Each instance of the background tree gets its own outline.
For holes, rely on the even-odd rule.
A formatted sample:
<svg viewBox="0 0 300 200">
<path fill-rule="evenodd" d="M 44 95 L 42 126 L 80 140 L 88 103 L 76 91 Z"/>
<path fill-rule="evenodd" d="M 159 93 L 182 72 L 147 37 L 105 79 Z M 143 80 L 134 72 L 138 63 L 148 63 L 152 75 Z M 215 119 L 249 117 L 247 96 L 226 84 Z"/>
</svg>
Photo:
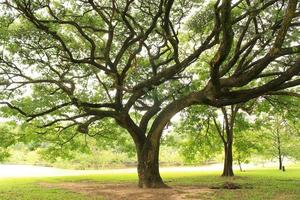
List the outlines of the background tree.
<svg viewBox="0 0 300 200">
<path fill-rule="evenodd" d="M 180 146 L 183 156 L 189 161 L 203 161 L 211 159 L 219 155 L 223 148 L 224 160 L 224 166 L 222 176 L 233 176 L 233 166 L 234 160 L 238 163 L 241 170 L 241 164 L 251 158 L 252 154 L 261 149 L 261 146 L 258 141 L 261 135 L 254 121 L 250 121 L 251 115 L 255 100 L 246 104 L 241 104 L 224 107 L 220 109 L 213 109 L 202 106 L 195 106 L 188 109 L 181 117 L 181 121 L 175 129 L 180 137 L 175 145 Z"/>
<path fill-rule="evenodd" d="M 180 119 L 174 127 L 175 134 L 171 135 L 171 141 L 175 141 L 171 144 L 176 147 L 179 147 L 181 155 L 184 157 L 186 162 L 194 164 L 204 163 L 212 160 L 222 152 L 222 141 L 218 135 L 211 116 L 215 109 L 212 109 L 206 106 L 193 106 L 180 114 Z M 170 138 L 167 139 L 170 140 Z"/>
<path fill-rule="evenodd" d="M 283 164 L 285 158 L 298 159 L 299 157 L 298 151 L 300 150 L 299 139 L 299 129 L 297 125 L 300 115 L 298 107 L 299 103 L 299 99 L 297 98 L 284 97 L 274 98 L 267 97 L 265 101 L 261 105 L 257 106 L 261 113 L 260 113 L 258 121 L 261 126 L 259 131 L 262 133 L 262 139 L 261 144 L 264 147 L 261 152 L 263 154 L 268 158 L 276 158 L 278 161 L 278 166 L 279 170 L 282 170 Z"/>
<path fill-rule="evenodd" d="M 16 143 L 20 138 L 19 129 L 17 128 L 15 123 L 7 123 L 9 122 L 0 124 L 0 162 L 2 162 L 6 160 L 10 155 L 7 148 L 12 145 Z"/>
<path fill-rule="evenodd" d="M 9 115 L 23 119 L 46 131 L 50 128 L 65 134 L 66 141 L 73 137 L 76 131 L 93 136 L 93 127 L 99 126 L 105 119 L 112 119 L 121 127 L 127 130 L 134 141 L 138 160 L 139 186 L 144 187 L 165 187 L 159 172 L 158 160 L 160 141 L 164 129 L 175 114 L 192 105 L 203 104 L 218 107 L 240 103 L 271 92 L 296 92 L 288 89 L 299 85 L 300 60 L 298 0 L 281 1 L 277 0 L 265 1 L 243 1 L 220 0 L 205 4 L 201 1 L 169 0 L 152 1 L 136 0 L 118 0 L 97 2 L 93 0 L 70 0 L 66 1 L 54 0 L 3 0 L 1 4 L 1 64 L 0 68 L 3 105 L 8 107 L 14 111 L 5 111 Z M 196 31 L 189 28 L 184 23 L 193 15 L 193 10 L 208 16 L 199 21 Z M 192 67 L 198 68 L 196 72 L 188 69 Z"/>
<path fill-rule="evenodd" d="M 256 112 L 257 105 L 261 104 L 261 98 L 259 98 L 242 105 L 236 117 L 236 122 L 233 130 L 237 133 L 234 136 L 234 142 L 233 151 L 234 161 L 239 165 L 240 171 L 243 171 L 242 167 L 242 163 L 247 163 L 253 159 L 257 155 L 261 154 L 263 152 L 265 143 L 261 142 L 264 135 L 260 130 L 263 125 L 257 119 L 257 115 L 259 115 L 259 112 Z"/>
<path fill-rule="evenodd" d="M 246 131 L 245 129 L 242 131 L 238 131 L 238 134 L 235 134 L 234 138 L 235 138 L 233 149 L 233 159 L 235 163 L 237 163 L 241 172 L 244 171 L 242 164 L 251 162 L 255 156 L 255 155 L 259 155 L 264 149 L 264 143 L 261 142 L 261 140 L 263 133 L 260 132 L 258 128 L 255 127 L 255 124 L 251 124 L 249 128 Z M 237 123 L 237 126 L 239 126 L 239 123 Z"/>
<path fill-rule="evenodd" d="M 214 125 L 215 125 L 217 132 L 223 143 L 224 149 L 224 166 L 222 176 L 232 176 L 234 175 L 233 170 L 233 149 L 234 129 L 236 121 L 236 116 L 241 105 L 237 104 L 239 105 L 231 105 L 228 109 L 227 107 L 223 107 L 221 108 L 223 119 L 220 125 L 215 116 L 213 116 Z"/>
<path fill-rule="evenodd" d="M 233 169 L 234 157 L 238 164 L 241 172 L 242 170 L 241 162 L 247 162 L 247 159 L 249 159 L 252 153 L 260 149 L 260 144 L 259 146 L 257 138 L 260 135 L 256 133 L 256 129 L 255 124 L 250 118 L 254 108 L 253 108 L 257 102 L 256 98 L 255 100 L 245 103 L 223 107 L 222 106 L 221 111 L 223 119 L 219 123 L 214 115 L 213 120 L 218 134 L 223 142 L 224 150 L 224 166 L 222 176 L 234 176 Z"/>
</svg>

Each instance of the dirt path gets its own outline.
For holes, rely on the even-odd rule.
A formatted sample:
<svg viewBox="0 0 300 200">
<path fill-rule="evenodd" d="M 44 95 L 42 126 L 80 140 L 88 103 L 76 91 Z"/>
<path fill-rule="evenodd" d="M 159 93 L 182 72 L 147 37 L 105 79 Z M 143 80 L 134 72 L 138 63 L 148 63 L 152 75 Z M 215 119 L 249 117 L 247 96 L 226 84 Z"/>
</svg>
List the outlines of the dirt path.
<svg viewBox="0 0 300 200">
<path fill-rule="evenodd" d="M 172 186 L 172 188 L 160 189 L 141 189 L 136 186 L 136 184 L 106 184 L 91 182 L 82 182 L 76 183 L 72 182 L 65 182 L 63 183 L 40 183 L 41 187 L 54 188 L 59 188 L 83 194 L 91 198 L 100 197 L 104 197 L 105 200 L 147 200 L 151 199 L 160 200 L 182 200 L 205 199 L 211 199 L 208 197 L 211 197 L 215 191 L 215 190 L 203 187 L 195 186 Z"/>
</svg>

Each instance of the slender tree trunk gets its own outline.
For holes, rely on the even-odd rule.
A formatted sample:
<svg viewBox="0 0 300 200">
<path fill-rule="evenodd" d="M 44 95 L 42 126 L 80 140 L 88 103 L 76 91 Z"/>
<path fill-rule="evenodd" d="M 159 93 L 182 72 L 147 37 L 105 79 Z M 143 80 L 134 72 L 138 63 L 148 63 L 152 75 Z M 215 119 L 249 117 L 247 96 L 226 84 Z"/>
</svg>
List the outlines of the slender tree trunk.
<svg viewBox="0 0 300 200">
<path fill-rule="evenodd" d="M 233 169 L 233 159 L 232 148 L 232 144 L 231 142 L 227 142 L 227 144 L 224 144 L 224 154 L 225 152 L 224 166 L 222 176 L 234 176 Z"/>
<path fill-rule="evenodd" d="M 282 170 L 283 162 L 282 161 L 282 157 L 283 156 L 279 155 L 279 170 Z"/>
<path fill-rule="evenodd" d="M 225 107 L 222 107 L 222 111 L 224 116 L 224 122 L 225 124 L 223 126 L 223 135 L 220 131 L 220 134 L 222 137 L 223 142 L 224 146 L 224 152 L 225 156 L 224 161 L 224 166 L 222 176 L 234 176 L 233 169 L 233 154 L 232 150 L 233 142 L 233 127 L 234 129 L 235 118 L 239 108 L 239 106 L 235 105 L 237 106 L 231 106 L 231 114 L 228 113 Z M 226 137 L 224 136 L 224 132 L 225 130 Z"/>
<path fill-rule="evenodd" d="M 164 183 L 160 175 L 159 168 L 159 145 L 154 145 L 149 142 L 147 142 L 143 145 L 142 149 L 138 149 L 137 151 L 138 163 L 138 169 L 139 187 L 144 188 L 158 188 L 167 187 Z"/>
<path fill-rule="evenodd" d="M 238 163 L 240 171 L 243 172 L 241 160 L 240 162 L 240 159 L 238 159 Z"/>
<path fill-rule="evenodd" d="M 279 166 L 279 170 L 282 170 L 283 162 L 281 148 L 281 140 L 278 126 L 276 131 L 277 143 L 278 156 Z"/>
</svg>

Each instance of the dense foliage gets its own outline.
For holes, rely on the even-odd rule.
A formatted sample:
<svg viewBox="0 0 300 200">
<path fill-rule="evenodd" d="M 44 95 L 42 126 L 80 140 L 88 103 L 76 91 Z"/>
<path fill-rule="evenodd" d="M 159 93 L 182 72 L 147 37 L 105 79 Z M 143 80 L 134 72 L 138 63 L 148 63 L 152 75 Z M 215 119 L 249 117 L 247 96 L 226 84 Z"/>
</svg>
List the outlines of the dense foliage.
<svg viewBox="0 0 300 200">
<path fill-rule="evenodd" d="M 26 124 L 34 132 L 38 132 L 41 137 L 64 144 L 78 137 L 94 137 L 106 135 L 113 138 L 131 137 L 137 154 L 140 187 L 158 187 L 165 186 L 159 174 L 159 149 L 163 132 L 174 115 L 194 105 L 203 105 L 213 107 L 222 107 L 223 111 L 229 106 L 233 107 L 259 97 L 269 95 L 281 95 L 298 96 L 300 80 L 299 7 L 298 0 L 239 1 L 223 0 L 212 1 L 196 0 L 158 0 L 115 0 L 111 1 L 77 0 L 1 0 L 0 67 L 1 110 L 4 115 Z M 231 150 L 232 142 L 231 137 L 227 137 L 228 141 L 223 142 Z M 226 134 L 232 135 L 233 127 L 226 126 Z M 75 139 L 74 147 L 79 147 Z M 229 118 L 233 125 L 234 117 Z M 57 146 L 52 147 L 55 151 Z"/>
</svg>

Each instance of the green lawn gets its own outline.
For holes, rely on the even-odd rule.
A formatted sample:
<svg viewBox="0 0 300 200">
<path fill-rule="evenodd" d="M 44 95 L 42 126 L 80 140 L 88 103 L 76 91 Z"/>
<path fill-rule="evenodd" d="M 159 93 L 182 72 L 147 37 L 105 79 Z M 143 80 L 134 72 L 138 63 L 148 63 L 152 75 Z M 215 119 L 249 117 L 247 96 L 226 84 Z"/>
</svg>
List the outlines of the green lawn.
<svg viewBox="0 0 300 200">
<path fill-rule="evenodd" d="M 213 193 L 209 194 L 205 199 L 230 199 L 245 200 L 249 199 L 254 200 L 266 200 L 270 199 L 291 200 L 300 200 L 300 167 L 293 167 L 295 168 L 290 168 L 285 172 L 270 169 L 250 170 L 246 172 L 236 172 L 236 176 L 232 178 L 228 178 L 220 177 L 218 172 L 197 172 L 175 173 L 163 173 L 162 175 L 166 183 L 171 186 L 178 185 L 193 185 L 204 187 L 220 186 L 226 182 L 232 182 L 240 185 L 243 189 L 232 190 L 220 189 L 215 189 Z M 26 178 L 0 179 L 0 200 L 14 200 L 18 199 L 25 200 L 68 200 L 103 199 L 100 195 L 91 197 L 81 193 L 68 190 L 53 188 L 42 187 L 39 183 L 43 183 L 48 182 L 52 183 L 69 182 L 87 182 L 87 181 L 103 183 L 133 183 L 137 181 L 136 174 L 115 174 L 111 175 L 94 175 L 67 177 L 45 178 Z M 204 198 L 199 196 L 199 199 Z"/>
</svg>

